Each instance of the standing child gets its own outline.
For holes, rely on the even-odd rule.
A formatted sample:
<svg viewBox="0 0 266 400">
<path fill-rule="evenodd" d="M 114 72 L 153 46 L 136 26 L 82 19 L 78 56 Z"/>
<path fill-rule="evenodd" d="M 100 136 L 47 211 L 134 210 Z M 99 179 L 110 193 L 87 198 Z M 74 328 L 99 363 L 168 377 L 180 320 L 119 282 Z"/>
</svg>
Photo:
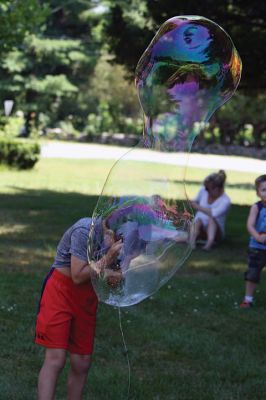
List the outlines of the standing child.
<svg viewBox="0 0 266 400">
<path fill-rule="evenodd" d="M 246 287 L 245 290 L 245 297 L 240 306 L 240 308 L 250 308 L 253 303 L 253 297 L 255 289 L 260 280 L 262 268 L 266 265 L 266 174 L 265 174 L 258 177 L 255 182 L 256 193 L 261 200 L 251 206 L 247 222 L 247 229 L 251 236 L 249 241 L 248 258 L 248 268 L 245 274 Z"/>
<path fill-rule="evenodd" d="M 121 277 L 119 271 L 113 271 L 107 267 L 115 262 L 122 246 L 122 240 L 115 241 L 114 237 L 110 240 L 109 251 L 97 262 L 88 263 L 87 254 L 87 246 L 88 234 L 91 223 L 91 218 L 83 218 L 78 221 L 65 232 L 58 246 L 54 262 L 51 269 L 44 282 L 36 324 L 35 342 L 45 347 L 45 359 L 39 374 L 38 387 L 38 400 L 54 400 L 57 379 L 65 364 L 68 351 L 70 355 L 70 367 L 67 384 L 68 400 L 80 400 L 81 398 L 91 361 L 96 320 L 97 298 L 91 283 L 91 274 L 104 272 L 107 276 L 107 280 L 110 286 L 118 284 Z"/>
</svg>

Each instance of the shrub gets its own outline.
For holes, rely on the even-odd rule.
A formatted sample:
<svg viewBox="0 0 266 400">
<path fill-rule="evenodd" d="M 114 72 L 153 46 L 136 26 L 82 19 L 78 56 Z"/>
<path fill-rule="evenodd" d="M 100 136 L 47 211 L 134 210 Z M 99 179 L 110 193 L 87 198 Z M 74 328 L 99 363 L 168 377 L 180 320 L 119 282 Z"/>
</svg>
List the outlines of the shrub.
<svg viewBox="0 0 266 400">
<path fill-rule="evenodd" d="M 39 158 L 40 151 L 40 147 L 38 143 L 29 141 L 28 139 L 12 139 L 0 138 L 0 163 L 4 164 L 20 169 L 29 169 L 33 167 Z"/>
<path fill-rule="evenodd" d="M 20 132 L 20 131 L 24 124 L 24 119 L 23 117 L 20 113 L 19 115 L 11 116 L 8 117 L 4 116 L 0 116 L 0 132 L 2 136 L 3 134 L 5 138 L 7 138 L 11 139 L 17 137 Z"/>
</svg>

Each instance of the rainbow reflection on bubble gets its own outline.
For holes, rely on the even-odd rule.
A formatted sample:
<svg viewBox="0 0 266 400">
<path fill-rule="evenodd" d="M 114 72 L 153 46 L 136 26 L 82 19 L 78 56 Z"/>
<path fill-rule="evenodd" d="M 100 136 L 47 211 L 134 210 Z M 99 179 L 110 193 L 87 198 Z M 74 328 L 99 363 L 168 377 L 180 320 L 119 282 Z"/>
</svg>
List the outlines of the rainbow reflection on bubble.
<svg viewBox="0 0 266 400">
<path fill-rule="evenodd" d="M 182 16 L 172 18 L 164 23 L 142 56 L 136 68 L 136 86 L 144 115 L 144 134 L 138 145 L 115 163 L 109 174 L 93 214 L 93 220 L 88 242 L 88 261 L 102 261 L 116 239 L 123 238 L 123 246 L 119 255 L 110 266 L 106 261 L 102 270 L 91 279 L 99 300 L 108 304 L 121 307 L 136 304 L 154 293 L 173 276 L 191 252 L 189 237 L 193 217 L 184 187 L 184 168 L 161 163 L 159 158 L 145 163 L 136 161 L 134 155 L 140 148 L 148 156 L 155 150 L 189 152 L 194 139 L 216 109 L 226 102 L 233 94 L 239 82 L 241 73 L 241 60 L 230 38 L 224 30 L 212 21 L 199 16 Z M 110 271 L 120 271 L 122 278 L 119 284 L 111 285 L 106 276 Z"/>
<path fill-rule="evenodd" d="M 145 116 L 145 132 L 152 142 L 160 140 L 161 147 L 171 150 L 189 150 L 195 137 L 214 112 L 232 96 L 238 85 L 241 74 L 241 60 L 228 34 L 217 24 L 205 18 L 197 16 L 179 16 L 167 20 L 161 27 L 139 61 L 136 70 L 136 86 L 138 90 L 140 100 Z"/>
</svg>

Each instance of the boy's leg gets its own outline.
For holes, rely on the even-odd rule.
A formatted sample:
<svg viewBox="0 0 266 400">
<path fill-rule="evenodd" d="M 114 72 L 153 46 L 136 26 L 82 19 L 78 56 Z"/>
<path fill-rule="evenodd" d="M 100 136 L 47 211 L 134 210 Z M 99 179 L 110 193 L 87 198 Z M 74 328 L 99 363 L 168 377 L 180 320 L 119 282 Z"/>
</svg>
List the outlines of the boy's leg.
<svg viewBox="0 0 266 400">
<path fill-rule="evenodd" d="M 96 316 L 98 301 L 97 296 L 93 289 L 91 282 L 88 282 L 83 284 L 77 285 L 73 288 L 72 297 L 73 312 L 74 317 L 72 320 L 68 347 L 68 351 L 70 354 L 70 368 L 68 374 L 68 380 L 67 384 L 68 390 L 67 400 L 80 400 L 82 397 L 83 390 L 91 363 L 91 355 L 93 351 L 93 347 L 96 323 Z"/>
<path fill-rule="evenodd" d="M 255 289 L 257 285 L 258 284 L 251 281 L 247 280 L 246 279 L 245 290 L 245 296 L 243 300 L 240 304 L 240 308 L 250 308 L 253 304 L 253 298 Z"/>
<path fill-rule="evenodd" d="M 246 281 L 246 285 L 245 296 L 249 296 L 253 298 L 254 292 L 257 285 L 258 284 L 250 281 Z"/>
<path fill-rule="evenodd" d="M 70 369 L 68 375 L 68 395 L 67 400 L 81 400 L 84 387 L 87 377 L 88 373 L 91 363 L 91 355 L 81 355 L 72 353 L 70 356 Z"/>
<path fill-rule="evenodd" d="M 246 306 L 252 305 L 255 288 L 260 281 L 261 271 L 265 264 L 265 260 L 263 258 L 263 253 L 260 253 L 258 250 L 250 248 L 248 251 L 248 268 L 244 275 L 246 283 L 245 286 L 245 297 L 243 301 L 240 305 L 241 308 L 246 308 Z"/>
<path fill-rule="evenodd" d="M 54 398 L 55 390 L 58 377 L 65 364 L 66 356 L 66 350 L 60 349 L 47 348 L 46 350 L 44 362 L 39 374 L 38 383 L 38 400 L 53 400 Z"/>
</svg>

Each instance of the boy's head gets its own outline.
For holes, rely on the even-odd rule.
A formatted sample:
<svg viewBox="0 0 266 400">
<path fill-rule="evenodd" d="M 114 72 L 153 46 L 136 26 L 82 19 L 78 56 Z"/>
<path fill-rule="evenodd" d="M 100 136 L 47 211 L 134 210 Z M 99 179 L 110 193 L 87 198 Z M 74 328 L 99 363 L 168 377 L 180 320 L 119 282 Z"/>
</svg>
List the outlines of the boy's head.
<svg viewBox="0 0 266 400">
<path fill-rule="evenodd" d="M 256 178 L 255 182 L 255 186 L 257 194 L 263 201 L 266 201 L 266 174 L 264 174 Z"/>
<path fill-rule="evenodd" d="M 260 186 L 263 182 L 266 182 L 266 174 L 262 175 L 256 178 L 255 182 L 255 186 L 257 192 Z"/>
</svg>

